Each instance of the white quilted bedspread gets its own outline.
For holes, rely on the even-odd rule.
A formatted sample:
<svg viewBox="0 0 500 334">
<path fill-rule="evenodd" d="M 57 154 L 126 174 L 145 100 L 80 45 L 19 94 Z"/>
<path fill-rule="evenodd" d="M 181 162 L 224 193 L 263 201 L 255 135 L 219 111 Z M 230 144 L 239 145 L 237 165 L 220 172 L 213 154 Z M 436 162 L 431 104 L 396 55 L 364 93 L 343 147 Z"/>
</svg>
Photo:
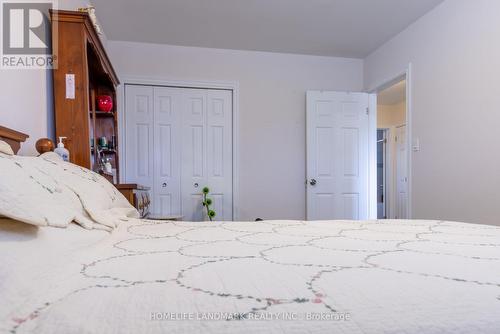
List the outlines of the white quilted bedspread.
<svg viewBox="0 0 500 334">
<path fill-rule="evenodd" d="M 500 227 L 436 221 L 328 221 L 314 222 L 286 221 L 206 223 L 141 221 L 133 219 L 120 225 L 111 233 L 84 230 L 73 225 L 66 230 L 31 226 L 22 231 L 0 229 L 0 330 L 13 333 L 344 333 L 500 333 Z M 64 240 L 64 233 L 68 233 L 68 251 L 52 250 L 53 239 Z"/>
</svg>

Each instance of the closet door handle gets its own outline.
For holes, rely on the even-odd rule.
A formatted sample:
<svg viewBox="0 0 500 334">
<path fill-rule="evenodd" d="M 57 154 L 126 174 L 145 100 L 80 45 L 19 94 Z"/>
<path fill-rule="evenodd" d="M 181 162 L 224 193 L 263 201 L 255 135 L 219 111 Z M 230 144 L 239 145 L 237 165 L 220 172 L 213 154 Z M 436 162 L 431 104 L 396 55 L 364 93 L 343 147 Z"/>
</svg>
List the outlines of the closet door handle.
<svg viewBox="0 0 500 334">
<path fill-rule="evenodd" d="M 199 184 L 198 183 L 194 183 L 194 187 L 197 188 L 198 188 Z"/>
<path fill-rule="evenodd" d="M 167 183 L 165 182 L 163 183 L 162 184 L 163 189 L 164 188 L 167 187 Z"/>
</svg>

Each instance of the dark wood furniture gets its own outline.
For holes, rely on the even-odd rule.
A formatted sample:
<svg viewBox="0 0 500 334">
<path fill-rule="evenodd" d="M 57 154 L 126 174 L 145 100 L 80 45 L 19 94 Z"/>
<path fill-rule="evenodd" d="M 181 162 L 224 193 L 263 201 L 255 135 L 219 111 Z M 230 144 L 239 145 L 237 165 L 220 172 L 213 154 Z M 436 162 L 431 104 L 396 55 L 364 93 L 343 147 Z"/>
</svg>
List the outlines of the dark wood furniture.
<svg viewBox="0 0 500 334">
<path fill-rule="evenodd" d="M 21 143 L 25 141 L 29 136 L 23 133 L 11 129 L 6 127 L 0 126 L 0 140 L 7 142 L 11 147 L 15 154 L 17 154 L 21 146 Z"/>
<path fill-rule="evenodd" d="M 55 65 L 53 82 L 56 138 L 61 137 L 67 137 L 65 144 L 70 153 L 70 162 L 98 172 L 111 182 L 119 182 L 119 172 L 118 127 L 116 89 L 119 84 L 118 78 L 108 57 L 88 14 L 84 12 L 55 10 L 50 12 L 53 25 L 53 45 Z M 133 184 L 114 184 L 139 211 L 144 218 L 149 212 L 150 199 L 148 188 Z M 107 95 L 112 97 L 113 107 L 110 112 L 99 111 L 97 101 L 99 95 Z M 116 169 L 116 179 L 111 175 L 104 172 L 102 168 L 101 158 L 109 159 L 113 168 Z M 67 92 L 67 75 L 74 75 L 74 97 L 71 90 Z M 99 140 L 102 136 L 106 138 L 108 143 L 113 143 L 112 147 L 100 145 Z"/>
<path fill-rule="evenodd" d="M 42 138 L 36 141 L 35 147 L 38 153 L 41 154 L 54 151 L 55 147 L 55 145 L 53 141 L 51 139 L 47 138 Z"/>
<path fill-rule="evenodd" d="M 100 157 L 108 158 L 116 172 L 116 180 L 119 180 L 119 160 L 116 88 L 120 82 L 116 74 L 88 14 L 84 12 L 54 10 L 50 12 L 53 25 L 53 32 L 55 68 L 53 72 L 55 123 L 56 139 L 61 136 L 66 137 L 65 146 L 70 152 L 70 161 L 86 168 L 102 173 Z M 97 99 L 98 95 L 108 95 L 112 97 L 113 105 L 111 112 L 102 112 L 97 110 Z M 113 147 L 100 147 L 97 140 L 105 136 L 108 142 L 114 142 Z M 67 92 L 67 77 L 70 81 L 74 74 L 74 97 L 70 88 Z"/>
<path fill-rule="evenodd" d="M 146 217 L 149 213 L 150 203 L 150 197 L 149 192 L 150 188 L 148 187 L 141 186 L 137 184 L 115 184 L 116 187 L 127 199 L 139 212 L 142 218 Z"/>
</svg>

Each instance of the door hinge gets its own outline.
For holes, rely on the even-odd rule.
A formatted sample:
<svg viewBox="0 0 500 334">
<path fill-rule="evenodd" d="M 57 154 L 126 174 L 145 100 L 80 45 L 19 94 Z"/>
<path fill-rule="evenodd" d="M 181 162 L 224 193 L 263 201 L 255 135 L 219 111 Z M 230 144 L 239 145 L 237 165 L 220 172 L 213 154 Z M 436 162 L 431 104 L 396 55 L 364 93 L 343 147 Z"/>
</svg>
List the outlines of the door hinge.
<svg viewBox="0 0 500 334">
<path fill-rule="evenodd" d="M 369 109 L 367 106 L 366 111 L 366 115 L 369 115 Z"/>
</svg>

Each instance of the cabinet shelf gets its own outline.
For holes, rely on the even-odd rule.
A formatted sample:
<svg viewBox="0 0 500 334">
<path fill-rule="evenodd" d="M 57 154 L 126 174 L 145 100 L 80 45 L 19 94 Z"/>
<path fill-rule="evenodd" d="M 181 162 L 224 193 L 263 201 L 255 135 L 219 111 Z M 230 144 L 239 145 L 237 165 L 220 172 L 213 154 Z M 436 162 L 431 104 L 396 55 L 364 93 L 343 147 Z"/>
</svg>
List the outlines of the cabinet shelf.
<svg viewBox="0 0 500 334">
<path fill-rule="evenodd" d="M 101 153 L 106 154 L 115 154 L 118 152 L 114 149 L 100 149 Z M 91 152 L 94 153 L 94 148 L 91 148 Z"/>
<path fill-rule="evenodd" d="M 96 118 L 107 118 L 105 117 L 114 118 L 115 116 L 115 112 L 111 112 L 95 111 Z M 90 112 L 90 117 L 93 117 L 93 113 L 94 114 L 91 110 Z"/>
</svg>

